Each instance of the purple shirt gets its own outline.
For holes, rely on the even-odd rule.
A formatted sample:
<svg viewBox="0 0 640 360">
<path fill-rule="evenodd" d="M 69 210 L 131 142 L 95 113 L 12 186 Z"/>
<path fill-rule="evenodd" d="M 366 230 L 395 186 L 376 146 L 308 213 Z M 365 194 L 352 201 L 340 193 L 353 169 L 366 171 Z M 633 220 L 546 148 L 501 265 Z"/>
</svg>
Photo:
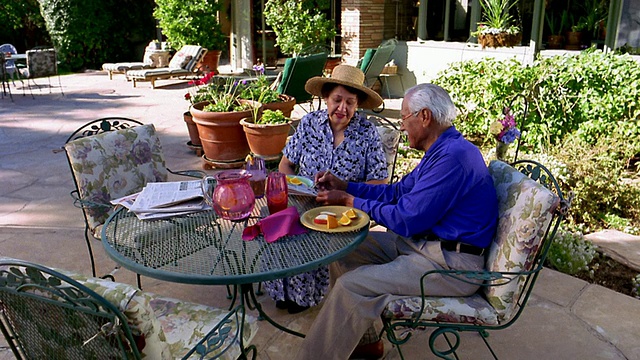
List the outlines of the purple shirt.
<svg viewBox="0 0 640 360">
<path fill-rule="evenodd" d="M 299 166 L 298 174 L 313 179 L 317 172 L 327 170 L 344 180 L 360 182 L 386 179 L 388 175 L 386 159 L 379 135 L 374 125 L 357 113 L 353 117 L 344 131 L 344 139 L 335 149 L 333 145 L 333 133 L 330 127 L 328 114 L 326 109 L 312 112 L 303 117 L 294 134 L 288 141 L 283 153 L 292 162 Z"/>
<path fill-rule="evenodd" d="M 414 170 L 396 183 L 389 185 L 371 185 L 349 182 L 347 192 L 355 196 L 354 206 L 368 213 L 372 219 L 399 235 L 407 237 L 422 237 L 432 234 L 446 240 L 453 240 L 481 247 L 487 247 L 495 234 L 498 214 L 497 199 L 493 182 L 483 158 L 476 146 L 468 141 L 452 126 L 444 132 L 429 149 Z"/>
</svg>

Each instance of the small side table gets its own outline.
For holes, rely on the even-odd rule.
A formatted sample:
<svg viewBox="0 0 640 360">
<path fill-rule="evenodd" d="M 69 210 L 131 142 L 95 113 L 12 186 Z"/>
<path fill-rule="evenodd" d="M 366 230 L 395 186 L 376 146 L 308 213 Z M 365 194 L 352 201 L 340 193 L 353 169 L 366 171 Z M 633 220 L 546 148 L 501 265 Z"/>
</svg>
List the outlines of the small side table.
<svg viewBox="0 0 640 360">
<path fill-rule="evenodd" d="M 389 79 L 389 78 L 396 77 L 397 77 L 400 82 L 403 94 L 405 89 L 402 80 L 402 74 L 398 73 L 382 73 L 379 75 L 379 79 L 382 86 L 382 89 L 386 88 L 387 94 L 387 98 L 391 98 L 390 94 L 389 83 L 388 85 Z"/>
<path fill-rule="evenodd" d="M 148 50 L 150 49 L 146 50 L 149 54 L 149 59 L 151 60 L 153 68 L 154 67 L 167 67 L 169 63 L 169 58 L 170 52 L 167 50 Z"/>
</svg>

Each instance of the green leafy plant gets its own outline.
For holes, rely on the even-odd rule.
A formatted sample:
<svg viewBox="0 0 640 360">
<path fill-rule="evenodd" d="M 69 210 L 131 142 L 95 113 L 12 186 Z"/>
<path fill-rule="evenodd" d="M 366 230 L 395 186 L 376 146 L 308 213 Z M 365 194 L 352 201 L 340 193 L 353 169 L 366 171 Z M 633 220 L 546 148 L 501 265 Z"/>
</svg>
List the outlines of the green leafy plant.
<svg viewBox="0 0 640 360">
<path fill-rule="evenodd" d="M 517 2 L 510 0 L 482 0 L 480 2 L 483 12 L 483 21 L 479 23 L 478 31 L 471 35 L 476 35 L 480 34 L 505 32 L 513 34 L 517 33 L 520 31 L 519 27 L 514 24 L 515 18 L 509 13 L 517 4 Z"/>
<path fill-rule="evenodd" d="M 326 46 L 328 40 L 336 35 L 334 24 L 319 10 L 328 8 L 328 1 L 306 0 L 268 0 L 265 4 L 264 16 L 267 24 L 272 27 L 276 35 L 276 44 L 284 54 L 298 54 L 304 49 L 316 45 Z"/>
<path fill-rule="evenodd" d="M 159 25 L 172 47 L 179 49 L 185 45 L 199 45 L 210 50 L 223 50 L 226 46 L 226 37 L 218 20 L 218 14 L 221 8 L 219 1 L 215 0 L 156 0 L 156 7 L 153 12 L 154 17 L 158 20 Z"/>
<path fill-rule="evenodd" d="M 632 280 L 632 291 L 635 297 L 640 299 L 640 274 L 638 274 Z"/>
<path fill-rule="evenodd" d="M 569 274 L 575 274 L 580 271 L 594 271 L 588 267 L 596 255 L 596 247 L 589 241 L 585 239 L 582 233 L 568 231 L 561 227 L 558 231 L 549 249 L 547 260 L 549 264 L 559 271 Z"/>
<path fill-rule="evenodd" d="M 267 109 L 262 112 L 262 116 L 254 123 L 259 124 L 280 124 L 287 123 L 290 119 L 284 116 L 281 110 L 273 110 Z"/>
</svg>

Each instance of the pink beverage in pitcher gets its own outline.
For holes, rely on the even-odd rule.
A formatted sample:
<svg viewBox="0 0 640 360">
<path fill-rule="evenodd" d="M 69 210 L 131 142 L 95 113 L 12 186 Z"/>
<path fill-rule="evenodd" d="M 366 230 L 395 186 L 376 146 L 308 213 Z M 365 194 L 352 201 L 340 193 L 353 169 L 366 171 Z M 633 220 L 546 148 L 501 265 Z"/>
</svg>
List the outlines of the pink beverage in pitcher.
<svg viewBox="0 0 640 360">
<path fill-rule="evenodd" d="M 241 220 L 247 218 L 253 210 L 255 203 L 255 197 L 248 181 L 249 175 L 243 171 L 231 170 L 223 171 L 215 175 L 216 183 L 211 199 L 212 206 L 218 215 L 225 219 L 232 220 Z M 209 196 L 205 191 L 205 199 Z"/>
<path fill-rule="evenodd" d="M 245 170 L 252 176 L 249 178 L 249 182 L 256 198 L 260 198 L 264 196 L 265 192 L 267 173 L 265 163 L 263 158 L 255 157 L 248 157 L 245 167 Z"/>
<path fill-rule="evenodd" d="M 278 172 L 273 172 L 268 175 L 267 181 L 266 192 L 268 210 L 271 215 L 288 207 L 288 188 L 285 174 Z"/>
</svg>

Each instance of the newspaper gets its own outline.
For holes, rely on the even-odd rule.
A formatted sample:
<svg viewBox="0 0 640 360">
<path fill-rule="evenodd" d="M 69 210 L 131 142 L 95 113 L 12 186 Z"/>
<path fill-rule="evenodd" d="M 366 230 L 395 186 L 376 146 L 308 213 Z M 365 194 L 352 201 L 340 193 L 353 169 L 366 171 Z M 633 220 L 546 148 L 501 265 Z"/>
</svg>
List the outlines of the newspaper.
<svg viewBox="0 0 640 360">
<path fill-rule="evenodd" d="M 142 191 L 138 193 L 129 195 L 118 199 L 112 200 L 112 204 L 123 206 L 135 213 L 138 218 L 143 219 L 156 219 L 187 214 L 210 209 L 212 208 L 205 203 L 199 179 L 194 181 L 164 182 L 148 183 Z"/>
</svg>

